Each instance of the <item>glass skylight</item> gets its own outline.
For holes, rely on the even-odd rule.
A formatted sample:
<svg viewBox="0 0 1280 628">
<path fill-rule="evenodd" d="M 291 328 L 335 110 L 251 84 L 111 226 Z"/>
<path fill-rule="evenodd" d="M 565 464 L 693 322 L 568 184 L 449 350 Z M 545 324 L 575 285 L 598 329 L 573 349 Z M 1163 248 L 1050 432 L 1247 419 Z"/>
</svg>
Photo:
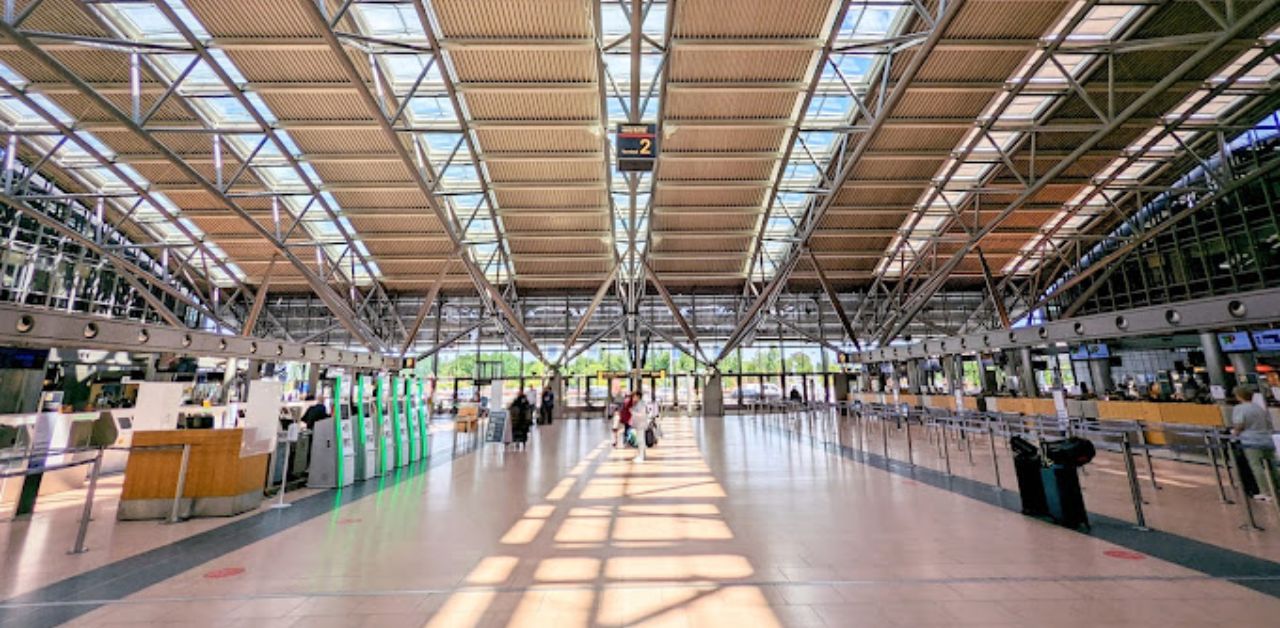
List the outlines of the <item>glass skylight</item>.
<svg viewBox="0 0 1280 628">
<path fill-rule="evenodd" d="M 1029 54 L 1009 80 L 1010 85 L 1027 80 L 1027 86 L 1011 99 L 1004 93 L 996 94 L 978 120 L 985 122 L 1027 124 L 1039 120 L 1070 90 L 1070 79 L 1080 80 L 1097 56 L 1092 54 L 1056 53 L 1052 59 L 1046 60 L 1034 74 L 1028 75 L 1042 52 L 1038 50 Z M 968 160 L 957 164 L 956 159 L 948 160 L 935 179 L 934 186 L 925 192 L 916 207 L 928 206 L 923 211 L 935 212 L 946 204 L 926 200 L 939 194 L 938 186 L 943 184 L 955 189 L 957 181 L 966 187 L 979 183 L 997 169 L 993 167 L 1000 159 L 1000 151 L 1011 151 L 1023 137 L 1022 131 L 993 130 L 980 137 L 981 130 L 975 127 L 956 148 L 958 153 L 976 141 Z M 1070 23 L 1086 6 L 1083 0 L 1079 0 L 1043 40 L 1047 44 L 1060 39 L 1067 43 L 1089 44 L 1110 41 L 1122 35 L 1127 27 L 1140 13 L 1143 6 L 1097 5 L 1092 7 L 1069 33 L 1064 32 Z M 923 241 L 922 236 L 935 235 L 943 230 L 948 221 L 936 214 L 919 219 L 911 236 L 914 241 Z M 959 209 L 969 196 L 966 191 L 959 198 L 947 197 L 953 207 Z M 881 264 L 887 273 L 892 274 L 901 270 L 901 260 L 894 264 Z M 948 182 L 940 180 L 954 169 L 954 173 Z M 914 252 L 907 249 L 906 260 L 912 259 Z M 997 117 L 997 112 L 1007 100 L 1007 104 Z"/>
<path fill-rule="evenodd" d="M 181 211 L 163 193 L 153 192 L 151 197 L 163 207 L 155 207 L 135 196 L 125 196 L 133 191 L 129 184 L 103 165 L 73 141 L 67 141 L 53 154 L 52 161 L 69 172 L 88 188 L 100 193 L 114 195 L 104 199 L 122 213 L 126 213 L 137 204 L 133 211 L 139 225 L 155 240 L 164 242 L 185 241 L 185 237 L 175 226 L 164 221 L 161 208 L 176 216 Z M 20 130 L 53 128 L 37 112 L 14 98 L 0 98 L 0 124 L 11 129 Z M 209 279 L 217 285 L 230 286 L 244 277 L 243 272 L 215 247 L 209 245 L 208 250 L 221 259 L 235 276 L 230 275 L 200 253 L 191 260 L 192 265 L 209 268 Z M 52 117 L 66 124 L 73 124 L 73 118 L 51 100 L 40 94 L 30 94 L 31 100 Z M 40 155 L 56 147 L 57 139 L 48 135 L 28 135 L 21 139 Z M 106 159 L 113 159 L 116 154 L 90 132 L 77 130 L 76 135 Z M 152 184 L 128 164 L 117 164 L 118 171 L 142 189 Z M 0 77 L 17 86 L 28 84 L 26 79 L 4 64 L 0 64 Z M 179 218 L 182 224 L 198 239 L 205 235 L 192 221 Z"/>
<path fill-rule="evenodd" d="M 767 236 L 795 235 L 796 221 L 824 190 L 819 187 L 822 171 L 826 170 L 839 142 L 848 141 L 848 137 L 832 130 L 854 123 L 864 114 L 851 92 L 862 98 L 868 91 L 868 84 L 886 58 L 880 42 L 900 33 L 912 11 L 910 3 L 890 1 L 852 1 L 839 28 L 833 52 L 819 70 L 818 86 L 803 115 L 803 126 L 787 163 L 783 164 L 784 174 L 767 223 L 763 225 Z M 771 243 L 775 254 L 765 256 L 764 273 L 766 279 L 771 277 L 777 266 L 775 261 L 785 258 L 792 244 L 789 236 L 786 240 Z M 745 264 L 745 272 L 753 273 L 757 261 L 752 254 Z M 786 219 L 785 223 L 774 219 L 779 213 Z"/>
<path fill-rule="evenodd" d="M 254 114 L 269 124 L 276 123 L 276 117 L 259 94 L 247 91 L 245 98 L 252 110 L 240 102 L 209 65 L 201 60 L 183 79 L 177 91 L 205 120 L 210 127 L 221 130 L 255 130 L 260 128 Z M 232 134 L 220 138 L 224 148 L 243 161 L 262 143 L 250 169 L 269 190 L 286 195 L 283 207 L 295 217 L 300 215 L 310 201 L 308 182 L 320 188 L 323 183 L 314 168 L 305 162 L 296 170 L 273 143 L 260 134 Z M 120 2 L 94 5 L 122 37 L 142 42 L 182 45 L 187 43 L 178 28 L 156 6 L 146 3 Z M 197 57 L 190 53 L 149 54 L 147 58 L 168 81 L 176 81 Z M 322 212 L 312 211 L 301 224 L 310 236 L 318 241 L 328 241 L 341 236 L 341 230 Z M 181 0 L 164 0 L 196 39 L 207 41 L 212 37 Z M 249 83 L 225 52 L 216 48 L 209 48 L 209 55 L 237 89 L 242 89 Z M 302 159 L 301 151 L 285 131 L 277 130 L 276 135 L 293 158 Z M 343 251 L 321 247 L 333 264 Z M 327 194 L 324 201 L 336 212 L 342 212 L 334 198 Z M 372 12 L 381 13 L 387 6 L 377 5 Z M 294 195 L 305 195 L 307 200 L 300 201 Z M 370 7 L 359 5 L 353 9 L 359 11 Z"/>
</svg>

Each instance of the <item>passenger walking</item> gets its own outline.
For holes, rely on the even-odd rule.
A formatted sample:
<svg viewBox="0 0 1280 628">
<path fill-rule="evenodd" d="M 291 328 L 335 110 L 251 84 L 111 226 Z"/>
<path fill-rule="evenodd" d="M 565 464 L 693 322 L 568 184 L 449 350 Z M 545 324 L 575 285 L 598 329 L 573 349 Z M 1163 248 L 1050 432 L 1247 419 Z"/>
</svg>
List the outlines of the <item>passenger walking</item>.
<svg viewBox="0 0 1280 628">
<path fill-rule="evenodd" d="M 1273 499 L 1280 484 L 1280 474 L 1276 473 L 1275 446 L 1270 416 L 1267 410 L 1253 403 L 1254 390 L 1248 386 L 1237 386 L 1233 392 L 1238 402 L 1232 412 L 1232 434 L 1238 439 L 1253 474 L 1258 484 L 1259 494 L 1254 498 L 1265 501 Z"/>
<path fill-rule="evenodd" d="M 790 391 L 789 396 L 789 400 L 792 402 L 799 402 L 803 401 L 801 393 L 794 386 Z"/>
<path fill-rule="evenodd" d="M 550 386 L 545 386 L 542 392 L 540 410 L 540 423 L 545 424 L 551 424 L 553 419 L 553 415 L 555 400 L 555 396 Z"/>
<path fill-rule="evenodd" d="M 641 393 L 636 392 L 626 396 L 618 412 L 619 421 L 622 434 L 622 441 L 624 446 L 631 441 L 629 439 L 633 430 L 633 413 L 637 410 L 637 405 L 641 399 Z M 614 447 L 617 447 L 617 440 L 618 428 L 614 429 Z"/>
<path fill-rule="evenodd" d="M 512 442 L 523 449 L 527 443 L 532 415 L 532 408 L 527 397 L 524 393 L 518 393 L 509 408 L 509 419 L 511 423 Z"/>
</svg>

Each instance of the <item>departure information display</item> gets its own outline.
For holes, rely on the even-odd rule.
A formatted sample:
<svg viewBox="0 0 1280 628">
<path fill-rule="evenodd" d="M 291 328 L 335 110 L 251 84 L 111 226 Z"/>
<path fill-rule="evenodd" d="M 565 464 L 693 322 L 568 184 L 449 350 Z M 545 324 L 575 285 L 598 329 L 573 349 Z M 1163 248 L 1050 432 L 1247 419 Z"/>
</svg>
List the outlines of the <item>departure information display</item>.
<svg viewBox="0 0 1280 628">
<path fill-rule="evenodd" d="M 619 171 L 628 172 L 635 172 L 652 171 L 658 150 L 655 124 L 618 124 L 616 136 L 617 156 L 617 167 Z"/>
</svg>

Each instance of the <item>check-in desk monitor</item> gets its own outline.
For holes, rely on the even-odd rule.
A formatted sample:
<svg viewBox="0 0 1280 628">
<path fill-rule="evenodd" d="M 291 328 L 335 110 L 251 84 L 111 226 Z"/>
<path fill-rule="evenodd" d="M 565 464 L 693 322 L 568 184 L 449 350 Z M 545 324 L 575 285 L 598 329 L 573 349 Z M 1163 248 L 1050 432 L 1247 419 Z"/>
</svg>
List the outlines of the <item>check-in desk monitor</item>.
<svg viewBox="0 0 1280 628">
<path fill-rule="evenodd" d="M 316 422 L 312 435 L 311 456 L 307 485 L 313 488 L 331 488 L 350 485 L 355 478 L 355 456 L 352 427 L 350 421 L 341 421 L 339 427 L 341 431 L 335 432 L 334 417 Z"/>
</svg>

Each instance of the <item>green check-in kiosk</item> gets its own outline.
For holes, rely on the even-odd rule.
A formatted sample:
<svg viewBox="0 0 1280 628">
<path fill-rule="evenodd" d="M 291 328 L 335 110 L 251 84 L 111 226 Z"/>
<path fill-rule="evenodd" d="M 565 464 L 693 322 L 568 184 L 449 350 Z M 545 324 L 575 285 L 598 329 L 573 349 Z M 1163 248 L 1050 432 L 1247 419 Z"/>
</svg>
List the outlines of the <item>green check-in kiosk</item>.
<svg viewBox="0 0 1280 628">
<path fill-rule="evenodd" d="M 356 422 L 353 431 L 355 435 L 355 479 L 359 481 L 371 479 L 377 475 L 377 415 L 373 396 L 369 389 L 369 378 L 365 375 L 358 375 L 353 383 L 352 401 L 354 410 L 353 415 Z"/>
</svg>

